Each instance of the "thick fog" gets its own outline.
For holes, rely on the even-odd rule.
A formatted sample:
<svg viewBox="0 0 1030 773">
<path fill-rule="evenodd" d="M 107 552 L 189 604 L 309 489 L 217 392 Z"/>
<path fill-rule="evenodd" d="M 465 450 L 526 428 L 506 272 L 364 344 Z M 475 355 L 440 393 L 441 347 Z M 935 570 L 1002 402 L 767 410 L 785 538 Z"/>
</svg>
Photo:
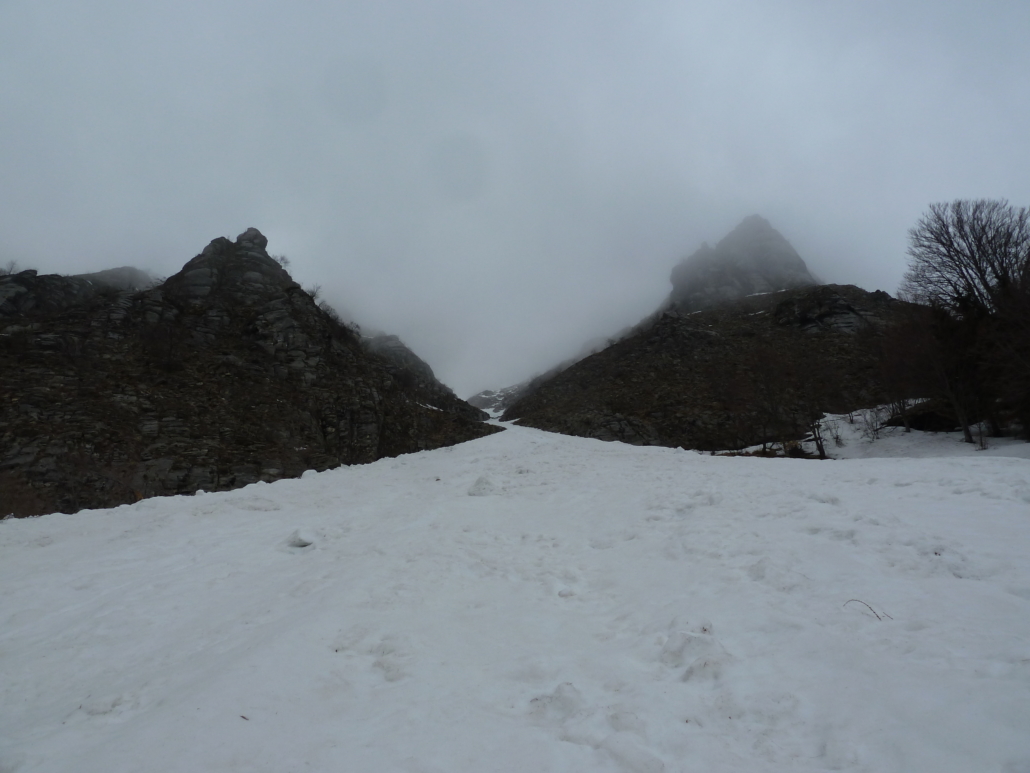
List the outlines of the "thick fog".
<svg viewBox="0 0 1030 773">
<path fill-rule="evenodd" d="M 45 272 L 76 273 L 129 264 L 168 276 L 215 238 L 258 227 L 304 286 L 320 284 L 325 298 L 364 326 L 398 333 L 461 396 L 519 381 L 651 312 L 668 295 L 670 269 L 704 241 L 715 242 L 749 213 L 767 217 L 823 280 L 894 292 L 905 267 L 906 231 L 932 201 L 991 196 L 1030 205 L 1030 3 L 940 0 L 635 2 L 584 1 L 230 2 L 182 0 L 169 3 L 4 0 L 0 5 L 0 258 Z"/>
</svg>

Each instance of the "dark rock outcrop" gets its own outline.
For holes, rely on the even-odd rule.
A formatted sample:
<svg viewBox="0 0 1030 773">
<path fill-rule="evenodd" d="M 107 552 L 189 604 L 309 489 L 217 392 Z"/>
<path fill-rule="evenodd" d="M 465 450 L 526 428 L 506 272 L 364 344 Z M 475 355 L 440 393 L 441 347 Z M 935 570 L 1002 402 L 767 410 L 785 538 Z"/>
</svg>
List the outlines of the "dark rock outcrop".
<svg viewBox="0 0 1030 773">
<path fill-rule="evenodd" d="M 151 496 L 226 489 L 394 455 L 453 444 L 497 431 L 481 421 L 486 416 L 443 389 L 427 386 L 421 375 L 367 353 L 353 332 L 327 315 L 266 252 L 267 239 L 251 228 L 234 241 L 219 237 L 163 284 L 141 291 L 125 290 L 81 277 L 39 276 L 32 270 L 0 278 L 0 517 L 111 506 Z"/>
<path fill-rule="evenodd" d="M 804 262 L 788 241 L 763 218 L 752 214 L 712 248 L 705 244 L 673 269 L 671 276 L 673 287 L 670 302 L 682 311 L 689 312 L 711 307 L 723 302 L 756 294 L 816 285 Z"/>
<path fill-rule="evenodd" d="M 878 330 L 889 321 L 902 304 L 883 292 L 870 293 L 852 286 L 823 285 L 744 298 L 709 309 L 688 313 L 673 308 L 633 335 L 559 373 L 507 409 L 502 419 L 551 431 L 642 445 L 659 445 L 710 450 L 743 447 L 761 442 L 789 440 L 805 435 L 813 420 L 825 412 L 844 412 L 883 401 L 876 356 Z"/>
</svg>

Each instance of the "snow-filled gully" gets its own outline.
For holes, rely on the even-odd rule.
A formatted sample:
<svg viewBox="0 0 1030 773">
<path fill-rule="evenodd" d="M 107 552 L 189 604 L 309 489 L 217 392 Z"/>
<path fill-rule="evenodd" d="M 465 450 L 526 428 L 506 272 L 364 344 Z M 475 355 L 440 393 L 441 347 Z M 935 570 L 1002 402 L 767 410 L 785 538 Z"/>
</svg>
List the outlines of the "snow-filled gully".
<svg viewBox="0 0 1030 773">
<path fill-rule="evenodd" d="M 889 457 L 821 462 L 712 457 L 675 449 L 634 447 L 515 428 L 459 446 L 224 493 L 147 500 L 130 507 L 0 522 L 0 771 L 407 771 L 422 773 L 465 771 L 1030 771 L 1030 464 L 1027 459 L 985 454 L 919 456 L 948 439 L 881 441 Z"/>
</svg>

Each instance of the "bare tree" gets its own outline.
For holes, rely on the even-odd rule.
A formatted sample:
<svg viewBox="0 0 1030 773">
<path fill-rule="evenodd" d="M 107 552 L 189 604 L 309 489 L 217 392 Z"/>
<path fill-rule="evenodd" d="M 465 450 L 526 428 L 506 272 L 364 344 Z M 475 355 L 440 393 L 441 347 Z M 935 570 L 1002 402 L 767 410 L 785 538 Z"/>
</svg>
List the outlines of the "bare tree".
<svg viewBox="0 0 1030 773">
<path fill-rule="evenodd" d="M 992 314 L 1006 303 L 1010 295 L 1025 292 L 1030 281 L 1030 209 L 1012 207 L 1006 200 L 975 199 L 933 204 L 909 233 L 910 245 L 908 251 L 911 262 L 901 287 L 902 292 L 918 302 L 942 306 L 955 314 Z"/>
<path fill-rule="evenodd" d="M 994 433 L 1001 433 L 1003 411 L 1018 417 L 1024 434 L 1030 439 L 1030 209 L 1013 207 L 1003 200 L 957 200 L 949 204 L 933 204 L 909 233 L 911 262 L 901 287 L 902 293 L 935 309 L 934 335 L 939 355 L 935 360 L 947 375 L 949 394 L 969 441 L 969 422 L 987 418 Z"/>
</svg>

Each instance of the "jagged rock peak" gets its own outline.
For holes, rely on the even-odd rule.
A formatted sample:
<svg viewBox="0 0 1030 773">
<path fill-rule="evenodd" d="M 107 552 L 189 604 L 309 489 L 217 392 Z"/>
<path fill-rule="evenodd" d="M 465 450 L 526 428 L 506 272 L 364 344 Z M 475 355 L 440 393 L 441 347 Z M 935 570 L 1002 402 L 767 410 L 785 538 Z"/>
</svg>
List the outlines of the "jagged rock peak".
<svg viewBox="0 0 1030 773">
<path fill-rule="evenodd" d="M 802 259 L 786 240 L 765 218 L 751 214 L 713 248 L 706 243 L 673 269 L 670 279 L 674 287 L 669 300 L 683 311 L 692 311 L 713 306 L 725 301 L 749 295 L 810 286 L 818 284 Z"/>
<path fill-rule="evenodd" d="M 200 254 L 204 256 L 212 256 L 226 254 L 238 248 L 251 253 L 268 257 L 266 250 L 268 239 L 258 229 L 251 227 L 238 236 L 235 243 L 225 237 L 217 237 L 208 244 Z"/>
<path fill-rule="evenodd" d="M 249 228 L 233 242 L 222 236 L 211 241 L 202 252 L 187 263 L 182 270 L 167 280 L 165 287 L 170 294 L 194 305 L 206 304 L 220 292 L 227 293 L 235 300 L 250 304 L 257 300 L 298 287 L 285 269 L 265 252 L 269 240 L 255 228 Z"/>
<path fill-rule="evenodd" d="M 245 244 L 252 245 L 263 251 L 267 247 L 268 241 L 266 237 L 256 228 L 251 227 L 237 237 L 237 243 L 242 245 Z"/>
</svg>

